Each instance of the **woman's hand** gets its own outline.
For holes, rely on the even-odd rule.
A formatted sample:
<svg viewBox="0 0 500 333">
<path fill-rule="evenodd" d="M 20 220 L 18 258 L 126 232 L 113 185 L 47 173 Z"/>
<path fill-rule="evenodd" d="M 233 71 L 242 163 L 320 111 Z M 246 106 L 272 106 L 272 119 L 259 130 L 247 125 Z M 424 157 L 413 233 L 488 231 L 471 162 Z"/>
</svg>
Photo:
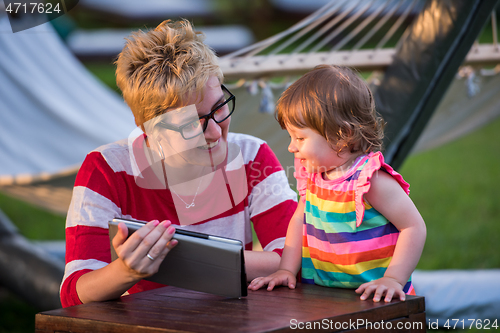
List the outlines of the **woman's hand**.
<svg viewBox="0 0 500 333">
<path fill-rule="evenodd" d="M 403 285 L 393 278 L 389 277 L 382 277 L 382 278 L 363 284 L 355 290 L 356 293 L 361 294 L 360 299 L 365 300 L 374 292 L 373 302 L 379 302 L 384 294 L 385 296 L 384 302 L 390 302 L 395 295 L 398 296 L 401 301 L 404 301 L 406 296 L 403 290 Z"/>
<path fill-rule="evenodd" d="M 178 241 L 172 238 L 175 230 L 170 221 L 166 220 L 160 223 L 157 219 L 148 223 L 136 231 L 127 240 L 128 230 L 126 226 L 123 222 L 118 224 L 118 231 L 112 241 L 113 246 L 127 273 L 134 279 L 141 279 L 152 275 L 157 272 L 161 263 L 172 248 L 176 246 Z"/>
<path fill-rule="evenodd" d="M 119 258 L 113 261 L 109 264 L 99 269 L 93 270 L 82 275 L 76 282 L 76 289 L 79 298 L 82 303 L 86 303 L 94 301 L 103 301 L 119 297 L 140 280 L 157 272 L 161 263 L 168 253 L 179 242 L 172 238 L 175 230 L 170 221 L 164 221 L 160 224 L 159 221 L 151 221 L 138 230 L 127 239 L 128 234 L 128 230 L 124 223 L 118 224 L 118 231 L 112 241 L 112 244 Z"/>
<path fill-rule="evenodd" d="M 281 269 L 266 277 L 260 277 L 256 278 L 249 284 L 248 289 L 257 290 L 266 285 L 268 286 L 267 289 L 269 291 L 273 290 L 274 287 L 280 285 L 288 286 L 290 289 L 294 289 L 296 285 L 296 276 L 291 272 L 287 270 Z"/>
</svg>

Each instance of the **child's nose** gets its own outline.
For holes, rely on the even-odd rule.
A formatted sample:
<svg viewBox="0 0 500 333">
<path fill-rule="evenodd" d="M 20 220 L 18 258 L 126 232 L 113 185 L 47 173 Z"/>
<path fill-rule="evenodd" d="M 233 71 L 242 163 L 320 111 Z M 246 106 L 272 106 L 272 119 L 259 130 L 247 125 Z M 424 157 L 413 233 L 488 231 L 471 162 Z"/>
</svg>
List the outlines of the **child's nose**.
<svg viewBox="0 0 500 333">
<path fill-rule="evenodd" d="M 288 151 L 291 153 L 293 153 L 297 152 L 297 150 L 295 146 L 294 147 L 293 143 L 290 143 L 288 147 Z"/>
</svg>

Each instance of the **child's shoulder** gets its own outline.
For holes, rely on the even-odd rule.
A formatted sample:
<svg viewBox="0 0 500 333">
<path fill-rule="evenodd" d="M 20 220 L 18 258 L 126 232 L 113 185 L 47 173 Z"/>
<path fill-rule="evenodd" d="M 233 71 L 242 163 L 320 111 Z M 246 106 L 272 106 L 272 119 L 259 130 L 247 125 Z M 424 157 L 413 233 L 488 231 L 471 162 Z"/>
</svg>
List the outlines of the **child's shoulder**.
<svg viewBox="0 0 500 333">
<path fill-rule="evenodd" d="M 383 154 L 380 152 L 373 152 L 368 155 L 361 171 L 358 177 L 358 183 L 360 187 L 367 186 L 369 187 L 374 179 L 380 180 L 378 178 L 383 182 L 391 182 L 396 181 L 403 189 L 409 195 L 409 185 L 398 172 L 393 169 L 390 165 L 385 162 Z"/>
</svg>

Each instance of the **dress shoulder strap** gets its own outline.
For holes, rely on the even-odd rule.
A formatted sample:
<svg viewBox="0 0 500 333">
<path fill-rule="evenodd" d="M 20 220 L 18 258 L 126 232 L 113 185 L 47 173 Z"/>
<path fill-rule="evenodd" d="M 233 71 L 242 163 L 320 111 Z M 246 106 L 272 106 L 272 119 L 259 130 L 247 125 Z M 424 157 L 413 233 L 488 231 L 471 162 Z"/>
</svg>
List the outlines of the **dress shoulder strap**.
<svg viewBox="0 0 500 333">
<path fill-rule="evenodd" d="M 409 185 L 400 174 L 395 171 L 391 166 L 385 163 L 384 158 L 381 152 L 374 152 L 376 153 L 371 153 L 367 156 L 367 160 L 360 166 L 361 170 L 359 174 L 355 191 L 356 227 L 359 227 L 363 220 L 365 209 L 363 200 L 363 196 L 369 191 L 371 185 L 370 180 L 374 173 L 379 170 L 382 170 L 390 174 L 400 185 L 407 194 L 409 194 Z"/>
</svg>

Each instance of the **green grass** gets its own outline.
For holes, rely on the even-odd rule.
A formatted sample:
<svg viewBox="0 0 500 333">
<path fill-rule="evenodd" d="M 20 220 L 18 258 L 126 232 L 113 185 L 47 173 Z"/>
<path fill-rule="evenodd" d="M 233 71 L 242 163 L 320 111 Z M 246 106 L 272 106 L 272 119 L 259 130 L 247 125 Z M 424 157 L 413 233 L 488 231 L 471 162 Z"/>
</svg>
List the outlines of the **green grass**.
<svg viewBox="0 0 500 333">
<path fill-rule="evenodd" d="M 0 193 L 0 208 L 14 223 L 22 235 L 32 240 L 64 240 L 65 217 L 43 210 L 32 205 Z M 39 310 L 25 302 L 17 296 L 9 292 L 0 285 L 0 333 L 34 332 L 35 326 L 35 315 Z"/>
<path fill-rule="evenodd" d="M 0 194 L 0 208 L 14 223 L 22 235 L 29 239 L 36 240 L 63 240 L 65 237 L 65 233 L 64 229 L 65 225 L 65 217 L 47 211 L 1 193 Z"/>
<path fill-rule="evenodd" d="M 441 147 L 409 157 L 400 171 L 410 185 L 410 195 L 426 222 L 428 233 L 424 252 L 417 268 L 422 269 L 471 269 L 500 267 L 500 256 L 495 249 L 500 232 L 498 196 L 495 184 L 500 180 L 500 147 L 497 142 L 500 131 L 500 120 L 496 120 L 485 127 L 458 140 Z"/>
<path fill-rule="evenodd" d="M 0 289 L 0 333 L 34 332 L 35 328 L 35 316 L 39 311 L 34 307 L 27 304 L 16 296 L 4 289 Z"/>
<path fill-rule="evenodd" d="M 98 79 L 117 93 L 121 95 L 121 90 L 117 87 L 116 82 L 115 72 L 116 68 L 112 63 L 100 62 L 89 62 L 84 64 L 88 71 L 90 72 Z"/>
</svg>

